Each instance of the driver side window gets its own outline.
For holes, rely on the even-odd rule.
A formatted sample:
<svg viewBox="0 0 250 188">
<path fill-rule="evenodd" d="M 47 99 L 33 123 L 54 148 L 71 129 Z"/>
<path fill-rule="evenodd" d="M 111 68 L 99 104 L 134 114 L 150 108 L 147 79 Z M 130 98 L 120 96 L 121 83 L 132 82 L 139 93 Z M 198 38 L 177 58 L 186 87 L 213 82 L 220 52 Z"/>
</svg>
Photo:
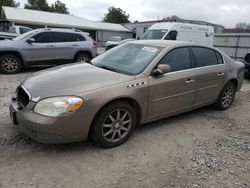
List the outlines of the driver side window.
<svg viewBox="0 0 250 188">
<path fill-rule="evenodd" d="M 166 64 L 170 65 L 171 69 L 171 72 L 179 71 L 188 69 L 192 68 L 191 62 L 190 55 L 188 47 L 180 47 L 182 48 L 178 48 L 174 49 L 165 55 L 165 57 L 161 60 L 160 64 Z"/>
<path fill-rule="evenodd" d="M 165 40 L 176 40 L 178 32 L 175 30 L 172 31 L 171 30 L 165 38 Z"/>
</svg>

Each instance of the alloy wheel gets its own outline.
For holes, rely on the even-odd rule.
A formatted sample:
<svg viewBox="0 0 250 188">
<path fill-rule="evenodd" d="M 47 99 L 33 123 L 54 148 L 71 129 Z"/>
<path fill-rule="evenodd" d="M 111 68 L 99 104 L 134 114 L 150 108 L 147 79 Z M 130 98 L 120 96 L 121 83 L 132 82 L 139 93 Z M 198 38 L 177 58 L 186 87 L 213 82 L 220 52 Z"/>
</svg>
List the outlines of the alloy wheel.
<svg viewBox="0 0 250 188">
<path fill-rule="evenodd" d="M 118 142 L 124 138 L 125 138 L 128 133 L 129 133 L 132 126 L 132 118 L 130 114 L 127 110 L 123 109 L 117 109 L 109 114 L 105 119 L 102 126 L 102 131 L 103 137 L 106 141 L 111 142 Z"/>
<path fill-rule="evenodd" d="M 15 72 L 19 67 L 18 60 L 17 62 L 16 58 L 12 57 L 6 57 L 2 60 L 1 65 L 4 71 L 9 72 Z"/>
<path fill-rule="evenodd" d="M 226 89 L 224 91 L 222 98 L 222 105 L 225 107 L 231 106 L 229 105 L 232 103 L 234 96 L 235 91 L 233 90 L 235 90 L 233 86 L 232 85 L 228 85 Z"/>
</svg>

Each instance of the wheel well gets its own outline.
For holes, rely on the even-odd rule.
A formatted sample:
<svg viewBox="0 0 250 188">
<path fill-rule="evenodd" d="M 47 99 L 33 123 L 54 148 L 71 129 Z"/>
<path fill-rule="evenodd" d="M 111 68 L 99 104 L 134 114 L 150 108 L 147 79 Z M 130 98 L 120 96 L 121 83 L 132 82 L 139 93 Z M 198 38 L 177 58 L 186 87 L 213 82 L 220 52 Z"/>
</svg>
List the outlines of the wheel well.
<svg viewBox="0 0 250 188">
<path fill-rule="evenodd" d="M 139 104 L 136 100 L 133 99 L 128 97 L 123 97 L 125 98 L 119 98 L 111 101 L 106 104 L 100 108 L 93 119 L 91 123 L 91 125 L 89 133 L 91 132 L 91 129 L 93 125 L 96 118 L 105 107 L 113 103 L 120 102 L 126 102 L 130 104 L 135 110 L 135 111 L 137 118 L 137 124 L 139 124 L 141 120 L 141 108 Z"/>
<path fill-rule="evenodd" d="M 87 51 L 79 51 L 75 54 L 74 59 L 75 61 L 76 59 L 78 56 L 78 55 L 82 54 L 86 54 L 87 55 L 92 59 L 92 57 L 91 52 Z"/>
<path fill-rule="evenodd" d="M 233 78 L 235 79 L 228 80 L 230 81 L 227 83 L 231 82 L 235 84 L 236 88 L 238 88 L 238 83 L 237 79 Z"/>
<path fill-rule="evenodd" d="M 4 55 L 10 54 L 13 55 L 17 56 L 20 60 L 23 67 L 24 65 L 24 61 L 23 57 L 19 52 L 15 51 L 3 51 L 5 52 L 0 52 L 0 57 Z"/>
</svg>

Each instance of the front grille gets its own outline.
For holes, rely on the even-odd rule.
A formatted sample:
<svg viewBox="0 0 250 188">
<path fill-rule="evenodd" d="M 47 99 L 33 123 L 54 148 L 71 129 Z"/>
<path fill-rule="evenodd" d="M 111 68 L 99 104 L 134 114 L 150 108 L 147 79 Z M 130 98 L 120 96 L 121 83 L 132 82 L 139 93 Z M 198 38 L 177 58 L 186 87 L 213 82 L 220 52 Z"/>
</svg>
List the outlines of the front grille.
<svg viewBox="0 0 250 188">
<path fill-rule="evenodd" d="M 25 89 L 23 87 L 19 86 L 17 89 L 16 94 L 17 94 L 17 98 L 18 110 L 23 110 L 28 104 L 30 100 L 30 96 L 29 95 Z"/>
</svg>

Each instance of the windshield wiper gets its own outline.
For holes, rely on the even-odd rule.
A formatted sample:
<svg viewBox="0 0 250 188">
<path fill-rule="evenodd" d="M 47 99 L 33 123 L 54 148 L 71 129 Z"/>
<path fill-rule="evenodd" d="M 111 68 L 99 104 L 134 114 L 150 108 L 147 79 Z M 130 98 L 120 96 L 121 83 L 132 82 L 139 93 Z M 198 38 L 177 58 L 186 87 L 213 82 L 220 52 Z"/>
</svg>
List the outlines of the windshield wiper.
<svg viewBox="0 0 250 188">
<path fill-rule="evenodd" d="M 117 72 L 115 70 L 111 68 L 104 65 L 94 65 L 100 68 L 106 69 L 107 70 L 114 71 Z"/>
</svg>

